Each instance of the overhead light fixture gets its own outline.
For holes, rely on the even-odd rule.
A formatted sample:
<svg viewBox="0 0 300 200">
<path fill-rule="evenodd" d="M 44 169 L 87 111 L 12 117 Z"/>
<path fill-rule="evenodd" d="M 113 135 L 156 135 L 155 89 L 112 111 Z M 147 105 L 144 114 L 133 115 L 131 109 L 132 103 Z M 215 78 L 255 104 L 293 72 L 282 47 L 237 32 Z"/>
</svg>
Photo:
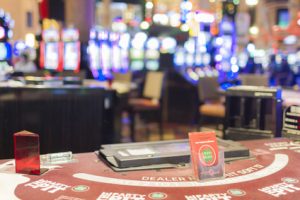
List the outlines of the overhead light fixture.
<svg viewBox="0 0 300 200">
<path fill-rule="evenodd" d="M 249 28 L 249 31 L 251 35 L 257 35 L 259 32 L 259 28 L 257 26 L 253 26 Z"/>
<path fill-rule="evenodd" d="M 254 6 L 258 4 L 259 0 L 246 0 L 246 4 L 249 6 Z"/>
<path fill-rule="evenodd" d="M 186 24 L 182 24 L 180 28 L 180 30 L 184 32 L 188 32 L 189 30 L 189 26 Z"/>
<path fill-rule="evenodd" d="M 253 43 L 249 43 L 246 48 L 248 49 L 246 50 L 250 53 L 254 53 L 254 52 L 256 48 L 254 44 Z"/>
<path fill-rule="evenodd" d="M 142 23 L 141 21 L 140 28 L 143 30 L 149 29 L 150 25 L 147 21 L 143 21 Z"/>
<path fill-rule="evenodd" d="M 35 47 L 35 35 L 32 33 L 27 33 L 25 36 L 25 44 L 30 47 L 33 48 Z"/>
<path fill-rule="evenodd" d="M 150 1 L 148 1 L 148 3 L 147 1 L 145 5 L 146 9 L 152 9 L 154 6 L 152 2 Z"/>
</svg>

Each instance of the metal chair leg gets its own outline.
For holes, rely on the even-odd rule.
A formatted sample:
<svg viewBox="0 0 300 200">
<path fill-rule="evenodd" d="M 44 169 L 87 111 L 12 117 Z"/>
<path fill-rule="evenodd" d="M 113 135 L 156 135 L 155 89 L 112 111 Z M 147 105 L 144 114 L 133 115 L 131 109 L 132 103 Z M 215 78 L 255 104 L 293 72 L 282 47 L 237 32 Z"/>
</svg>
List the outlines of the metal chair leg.
<svg viewBox="0 0 300 200">
<path fill-rule="evenodd" d="M 163 133 L 164 135 L 163 130 L 163 122 L 162 111 L 160 110 L 158 111 L 159 119 L 159 128 L 160 140 L 163 140 Z"/>
<path fill-rule="evenodd" d="M 203 116 L 199 115 L 198 119 L 198 123 L 197 130 L 200 131 L 201 131 L 201 129 L 203 125 Z"/>
<path fill-rule="evenodd" d="M 135 113 L 133 112 L 129 112 L 130 126 L 130 137 L 132 142 L 135 142 Z"/>
</svg>

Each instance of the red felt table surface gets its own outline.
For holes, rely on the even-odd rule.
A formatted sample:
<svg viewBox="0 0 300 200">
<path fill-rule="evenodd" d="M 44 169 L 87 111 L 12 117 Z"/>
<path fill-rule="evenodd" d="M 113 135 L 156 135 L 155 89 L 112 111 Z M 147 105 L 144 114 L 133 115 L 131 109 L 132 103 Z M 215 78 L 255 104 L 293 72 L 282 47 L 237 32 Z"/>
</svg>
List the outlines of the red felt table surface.
<svg viewBox="0 0 300 200">
<path fill-rule="evenodd" d="M 222 199 L 265 199 L 300 199 L 300 144 L 286 139 L 272 139 L 268 140 L 258 140 L 241 142 L 251 149 L 252 159 L 235 161 L 225 164 L 226 178 L 217 180 L 197 182 L 193 180 L 193 168 L 166 169 L 124 172 L 115 172 L 104 163 L 98 159 L 95 153 L 74 154 L 76 161 L 72 163 L 56 165 L 44 174 L 39 176 L 18 174 L 14 173 L 14 167 L 11 161 L 4 160 L 0 162 L 0 199 L 3 200 L 23 199 L 27 200 L 45 200 L 49 199 L 54 200 L 79 200 L 83 199 L 116 200 L 168 199 L 207 200 L 211 199 L 215 200 Z"/>
</svg>

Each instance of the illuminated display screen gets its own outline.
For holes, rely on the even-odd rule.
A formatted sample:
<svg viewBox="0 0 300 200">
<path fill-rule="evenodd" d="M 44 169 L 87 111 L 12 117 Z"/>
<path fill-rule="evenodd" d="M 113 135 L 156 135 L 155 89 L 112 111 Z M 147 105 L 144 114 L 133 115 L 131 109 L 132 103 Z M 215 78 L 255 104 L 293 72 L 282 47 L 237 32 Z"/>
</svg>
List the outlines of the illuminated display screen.
<svg viewBox="0 0 300 200">
<path fill-rule="evenodd" d="M 55 41 L 59 41 L 59 34 L 58 30 L 53 29 L 49 29 L 44 31 L 43 32 L 43 40 L 46 42 Z"/>
<path fill-rule="evenodd" d="M 107 44 L 103 43 L 101 46 L 101 58 L 102 68 L 103 70 L 107 70 L 110 69 L 110 62 L 111 54 L 109 46 Z"/>
<path fill-rule="evenodd" d="M 89 48 L 88 46 L 89 51 L 90 61 L 90 67 L 93 69 L 98 69 L 99 67 L 99 48 L 95 42 L 90 41 L 89 44 Z"/>
<path fill-rule="evenodd" d="M 64 56 L 64 69 L 67 70 L 74 70 L 76 69 L 78 65 L 79 55 L 77 45 L 77 43 L 65 43 Z"/>
<path fill-rule="evenodd" d="M 247 63 L 248 57 L 247 53 L 241 53 L 238 57 L 238 65 L 243 68 L 245 67 Z"/>
<path fill-rule="evenodd" d="M 145 57 L 147 58 L 145 59 L 159 59 L 159 51 L 155 50 L 147 50 L 146 53 Z"/>
<path fill-rule="evenodd" d="M 179 54 L 178 52 L 175 56 L 175 60 L 174 58 L 175 61 L 175 64 L 179 66 L 185 65 L 184 64 L 184 55 L 181 51 Z"/>
<path fill-rule="evenodd" d="M 231 49 L 232 45 L 232 37 L 230 36 L 222 36 L 223 40 L 223 46 L 227 49 Z"/>
<path fill-rule="evenodd" d="M 221 29 L 224 34 L 229 34 L 233 33 L 234 29 L 233 23 L 228 21 L 223 21 L 221 24 Z"/>
<path fill-rule="evenodd" d="M 205 65 L 209 65 L 211 60 L 211 58 L 210 54 L 204 54 L 203 57 L 203 64 Z"/>
<path fill-rule="evenodd" d="M 160 43 L 159 45 L 159 40 L 155 38 L 149 38 L 146 44 L 146 48 L 149 49 L 159 49 L 159 47 Z"/>
<path fill-rule="evenodd" d="M 151 60 L 146 62 L 146 66 L 145 66 L 147 70 L 155 71 L 159 69 L 159 62 L 155 60 Z"/>
<path fill-rule="evenodd" d="M 130 55 L 131 59 L 143 59 L 144 58 L 144 54 L 142 50 L 136 49 L 130 49 Z"/>
<path fill-rule="evenodd" d="M 45 67 L 46 69 L 55 70 L 58 68 L 59 62 L 59 53 L 58 55 L 59 49 L 59 43 L 46 43 L 45 48 Z"/>
<path fill-rule="evenodd" d="M 197 53 L 195 56 L 195 64 L 197 65 L 201 65 L 203 63 L 201 54 Z"/>
<path fill-rule="evenodd" d="M 288 9 L 279 9 L 277 12 L 277 25 L 283 28 L 287 27 L 289 25 L 290 19 L 290 15 L 288 11 Z"/>
<path fill-rule="evenodd" d="M 1 25 L 0 27 L 0 39 L 3 39 L 5 36 L 5 30 Z"/>
<path fill-rule="evenodd" d="M 289 54 L 287 58 L 288 64 L 293 65 L 295 65 L 297 61 L 297 59 L 296 54 L 290 54 L 290 56 Z"/>
<path fill-rule="evenodd" d="M 130 44 L 130 35 L 128 34 L 123 34 L 120 36 L 119 45 L 122 49 L 128 49 Z"/>
<path fill-rule="evenodd" d="M 184 53 L 184 49 L 182 48 L 178 48 L 175 53 L 174 58 L 175 65 L 180 66 L 184 65 L 184 58 L 185 60 L 184 55 L 185 57 Z"/>
<path fill-rule="evenodd" d="M 186 59 L 186 64 L 190 66 L 193 66 L 194 64 L 194 55 L 192 54 L 187 54 Z"/>
<path fill-rule="evenodd" d="M 0 43 L 0 60 L 5 60 L 7 57 L 7 53 L 8 55 L 7 49 L 5 43 Z"/>
<path fill-rule="evenodd" d="M 116 47 L 118 46 L 113 46 L 112 49 L 112 63 L 114 68 L 116 69 L 120 69 L 121 65 L 121 52 L 120 48 Z"/>
<path fill-rule="evenodd" d="M 134 60 L 136 61 L 132 61 L 131 64 L 131 70 L 136 71 L 142 70 L 144 67 L 144 62 L 141 60 Z"/>
<path fill-rule="evenodd" d="M 128 69 L 129 63 L 129 57 L 128 52 L 127 50 L 123 50 L 122 48 L 121 53 L 121 60 L 122 58 L 121 64 L 121 68 L 124 69 Z"/>
<path fill-rule="evenodd" d="M 65 41 L 77 41 L 79 38 L 79 34 L 78 30 L 74 29 L 64 29 L 62 35 L 62 40 Z"/>
<path fill-rule="evenodd" d="M 187 52 L 193 54 L 195 51 L 195 41 L 191 39 L 189 39 L 186 43 L 185 41 L 184 47 Z"/>
<path fill-rule="evenodd" d="M 162 40 L 161 48 L 161 51 L 165 52 L 165 51 L 170 53 L 174 53 L 177 43 L 175 39 L 170 37 L 168 37 Z"/>
</svg>

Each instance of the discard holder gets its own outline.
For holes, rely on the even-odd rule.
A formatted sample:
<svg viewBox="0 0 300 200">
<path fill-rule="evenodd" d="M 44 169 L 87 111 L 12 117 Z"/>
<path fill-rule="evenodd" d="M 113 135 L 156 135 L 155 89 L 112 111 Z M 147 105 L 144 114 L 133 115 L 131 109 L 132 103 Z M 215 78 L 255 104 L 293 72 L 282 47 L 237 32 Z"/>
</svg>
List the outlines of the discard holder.
<svg viewBox="0 0 300 200">
<path fill-rule="evenodd" d="M 14 134 L 14 145 L 15 165 L 16 173 L 19 173 L 35 175 L 39 175 L 41 174 L 40 161 L 40 154 L 39 135 L 37 134 L 26 131 L 22 131 Z"/>
<path fill-rule="evenodd" d="M 223 178 L 225 173 L 224 166 L 224 151 L 218 149 L 218 146 L 215 133 L 213 132 L 189 132 L 189 138 L 191 153 L 191 159 L 194 171 L 195 177 L 199 180 L 211 179 L 218 178 Z"/>
<path fill-rule="evenodd" d="M 282 133 L 283 131 L 283 136 L 294 140 L 300 140 L 300 106 L 296 105 L 294 105 L 285 109 L 283 117 L 283 128 Z"/>
</svg>

